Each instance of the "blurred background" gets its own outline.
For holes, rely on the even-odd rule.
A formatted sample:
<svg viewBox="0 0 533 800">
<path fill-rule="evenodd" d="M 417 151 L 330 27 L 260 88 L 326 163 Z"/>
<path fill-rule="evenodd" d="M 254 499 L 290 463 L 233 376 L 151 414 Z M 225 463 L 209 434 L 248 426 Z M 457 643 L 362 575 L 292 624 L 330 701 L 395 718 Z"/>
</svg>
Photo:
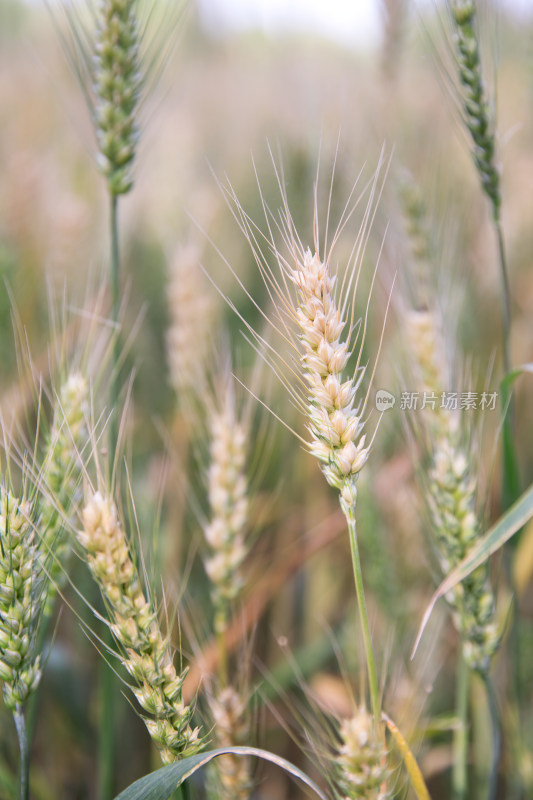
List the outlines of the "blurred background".
<svg viewBox="0 0 533 800">
<path fill-rule="evenodd" d="M 168 279 L 184 245 L 194 248 L 198 297 L 209 297 L 209 314 L 192 337 L 193 348 L 209 328 L 214 339 L 230 341 L 236 371 L 246 386 L 255 379 L 256 356 L 241 334 L 242 325 L 219 290 L 251 325 L 261 329 L 262 318 L 239 280 L 261 308 L 269 301 L 248 243 L 237 226 L 220 184 L 231 185 L 247 214 L 265 231 L 262 198 L 274 211 L 281 206 L 279 175 L 302 243 L 312 246 L 315 183 L 322 227 L 329 207 L 333 232 L 352 189 L 371 181 L 381 160 L 383 187 L 364 257 L 358 313 L 363 314 L 377 262 L 364 356 L 374 365 L 393 283 L 393 294 L 373 385 L 399 395 L 407 386 L 401 367 L 405 345 L 401 318 L 416 266 L 400 185 L 416 185 L 425 206 L 424 225 L 431 252 L 427 279 L 450 314 L 449 336 L 457 359 L 469 365 L 473 388 L 496 389 L 500 372 L 500 291 L 496 242 L 458 110 L 450 50 L 449 21 L 443 4 L 410 0 L 310 1 L 197 0 L 185 7 L 176 31 L 158 26 L 160 71 L 142 106 L 142 129 L 133 190 L 121 207 L 126 362 L 123 376 L 135 373 L 127 424 L 131 486 L 148 560 L 167 597 L 180 604 L 181 642 L 194 678 L 212 637 L 209 591 L 201 562 L 201 529 L 197 509 L 205 506 L 205 427 L 193 430 L 170 378 L 165 338 L 172 318 Z M 35 381 L 27 380 L 29 357 L 46 383 L 54 377 L 54 346 L 64 327 L 72 351 L 83 345 L 76 338 L 77 324 L 107 279 L 107 201 L 95 158 L 94 135 L 84 96 L 64 47 L 66 6 L 90 21 L 86 4 L 0 0 L 0 407 L 4 417 L 15 415 L 30 440 Z M 295 438 L 259 405 L 248 455 L 252 480 L 250 583 L 243 602 L 250 624 L 241 627 L 235 648 L 253 651 L 248 670 L 254 709 L 255 742 L 296 762 L 320 781 L 307 739 L 323 749 L 320 706 L 344 715 L 362 694 L 360 651 L 348 544 L 335 495 Z M 450 735 L 456 637 L 444 607 L 437 613 L 415 662 L 408 660 L 422 612 L 435 585 L 435 567 L 427 540 L 405 417 L 397 404 L 381 421 L 370 462 L 360 477 L 359 510 L 365 580 L 387 710 L 420 746 L 418 754 L 434 800 L 449 797 Z M 494 100 L 503 192 L 502 215 L 512 286 L 512 363 L 533 362 L 533 10 L 530 0 L 479 2 L 483 69 L 488 95 Z M 95 798 L 98 652 L 82 632 L 75 614 L 63 607 L 39 698 L 33 767 L 33 798 Z M 500 797 L 528 797 L 533 793 L 533 537 L 531 529 L 512 545 L 511 568 L 516 570 L 519 648 L 504 647 L 493 668 L 505 722 Z M 116 790 L 158 764 L 142 726 L 124 699 L 117 713 Z M 498 413 L 486 416 L 479 456 L 481 503 L 488 525 L 499 510 Z M 524 488 L 533 477 L 533 413 L 527 376 L 516 381 L 518 452 Z M 266 366 L 255 390 L 272 410 L 304 437 L 303 423 Z M 0 797 L 14 797 L 16 746 L 11 720 L 3 709 L 0 728 Z M 257 798 L 300 798 L 301 791 L 273 768 L 260 768 Z M 336 255 L 350 252 L 364 209 L 357 209 Z M 73 579 L 90 597 L 92 590 L 82 563 L 73 563 Z M 66 597 L 79 616 L 91 617 L 73 591 Z M 482 701 L 473 713 L 478 733 L 487 722 Z M 503 624 L 510 593 L 502 581 L 500 604 Z M 472 770 L 486 757 L 481 747 Z"/>
</svg>

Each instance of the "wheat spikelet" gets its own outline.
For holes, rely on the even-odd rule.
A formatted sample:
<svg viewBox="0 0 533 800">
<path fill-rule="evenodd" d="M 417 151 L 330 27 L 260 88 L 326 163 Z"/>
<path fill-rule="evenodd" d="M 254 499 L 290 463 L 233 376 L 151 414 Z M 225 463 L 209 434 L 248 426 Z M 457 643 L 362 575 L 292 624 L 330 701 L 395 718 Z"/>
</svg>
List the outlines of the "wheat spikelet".
<svg viewBox="0 0 533 800">
<path fill-rule="evenodd" d="M 174 667 L 168 642 L 161 633 L 157 613 L 143 591 L 137 570 L 131 557 L 129 545 L 120 525 L 116 508 L 110 497 L 97 492 L 91 496 L 82 513 L 83 528 L 77 535 L 94 578 L 99 586 L 110 616 L 110 629 L 120 649 L 121 661 L 136 685 L 133 691 L 141 707 L 150 717 L 143 715 L 144 722 L 165 763 L 198 752 L 202 745 L 198 728 L 190 728 L 192 708 L 185 705 L 182 696 L 182 687 L 187 671 L 178 675 Z"/>
<path fill-rule="evenodd" d="M 38 551 L 38 541 L 31 520 L 31 506 L 25 499 L 17 499 L 5 485 L 0 485 L 0 678 L 3 682 L 3 694 L 6 705 L 13 711 L 24 704 L 30 695 L 37 687 L 41 676 L 40 657 L 33 650 L 42 604 L 40 596 L 43 576 L 40 566 L 40 555 Z"/>
</svg>

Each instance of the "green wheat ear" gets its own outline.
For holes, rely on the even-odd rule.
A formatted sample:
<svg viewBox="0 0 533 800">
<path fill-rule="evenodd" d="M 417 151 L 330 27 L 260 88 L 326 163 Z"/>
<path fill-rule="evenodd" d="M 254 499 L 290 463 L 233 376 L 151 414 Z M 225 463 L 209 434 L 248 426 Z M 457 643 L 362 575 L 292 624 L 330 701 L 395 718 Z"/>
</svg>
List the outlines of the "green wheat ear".
<svg viewBox="0 0 533 800">
<path fill-rule="evenodd" d="M 475 164 L 481 179 L 482 187 L 492 203 L 494 217 L 498 220 L 501 202 L 500 179 L 495 163 L 495 139 L 493 114 L 487 99 L 483 84 L 479 48 L 476 30 L 476 6 L 474 0 L 449 0 L 455 29 L 454 42 L 459 71 L 459 78 L 462 90 L 462 103 L 465 122 L 473 140 Z"/>
<path fill-rule="evenodd" d="M 42 589 L 43 575 L 40 565 L 39 540 L 35 533 L 31 518 L 32 510 L 30 503 L 24 498 L 20 499 L 13 494 L 8 486 L 0 484 L 0 680 L 3 684 L 3 695 L 6 706 L 14 712 L 21 709 L 29 697 L 36 689 L 41 677 L 40 655 L 33 650 L 42 609 Z"/>
<path fill-rule="evenodd" d="M 98 156 L 99 167 L 108 180 L 110 193 L 115 196 L 129 192 L 133 184 L 132 168 L 139 134 L 136 115 L 142 83 L 139 30 L 136 0 L 103 0 L 100 6 L 95 41 L 94 66 L 94 82 L 93 86 L 95 98 L 94 117 L 99 151 Z"/>
</svg>

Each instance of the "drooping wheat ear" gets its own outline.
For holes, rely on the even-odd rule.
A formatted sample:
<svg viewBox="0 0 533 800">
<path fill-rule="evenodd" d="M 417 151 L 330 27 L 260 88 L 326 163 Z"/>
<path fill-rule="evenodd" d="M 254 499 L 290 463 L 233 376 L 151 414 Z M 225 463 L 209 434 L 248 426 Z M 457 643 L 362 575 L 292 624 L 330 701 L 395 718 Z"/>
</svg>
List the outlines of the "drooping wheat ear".
<svg viewBox="0 0 533 800">
<path fill-rule="evenodd" d="M 455 28 L 454 40 L 459 71 L 459 78 L 462 89 L 462 101 L 466 124 L 474 143 L 474 158 L 483 188 L 492 203 L 494 217 L 498 220 L 501 202 L 499 173 L 495 165 L 495 138 L 493 113 L 486 96 L 482 75 L 479 47 L 476 28 L 476 4 L 474 0 L 449 0 Z"/>
<path fill-rule="evenodd" d="M 126 193 L 131 189 L 133 184 L 132 169 L 138 137 L 138 128 L 136 120 L 136 112 L 142 81 L 140 67 L 139 36 L 137 13 L 138 0 L 101 0 L 95 39 L 94 64 L 94 93 L 95 97 L 94 114 L 99 152 L 98 159 L 100 169 L 106 177 L 111 195 L 115 196 Z"/>
<path fill-rule="evenodd" d="M 205 381 L 205 373 L 210 344 L 208 331 L 212 329 L 215 314 L 214 305 L 207 283 L 199 266 L 201 253 L 197 245 L 193 243 L 177 246 L 170 263 L 168 287 L 167 291 L 170 322 L 167 338 L 167 356 L 171 382 L 180 402 L 186 402 L 191 395 L 202 391 Z"/>
<path fill-rule="evenodd" d="M 428 472 L 428 503 L 434 529 L 441 568 L 445 576 L 466 557 L 481 535 L 475 500 L 477 479 L 471 470 L 467 451 L 463 444 L 464 436 L 459 429 L 436 442 Z M 483 564 L 460 583 L 446 597 L 453 610 L 454 623 L 461 636 L 463 654 L 466 662 L 470 667 L 485 676 L 488 672 L 491 658 L 498 648 L 500 640 L 495 615 L 496 611 L 494 595 L 489 578 L 488 566 Z"/>
<path fill-rule="evenodd" d="M 372 715 L 362 705 L 353 716 L 342 721 L 339 732 L 340 742 L 334 759 L 336 778 L 342 800 L 387 800 L 393 796 L 387 787 L 391 772 L 387 765 L 387 751 L 382 737 L 377 734 Z"/>
<path fill-rule="evenodd" d="M 364 374 L 364 367 L 353 377 L 343 381 L 343 371 L 350 357 L 349 343 L 340 339 L 345 326 L 334 294 L 335 278 L 330 274 L 329 261 L 322 262 L 318 255 L 307 250 L 302 259 L 292 271 L 290 277 L 297 288 L 298 306 L 296 313 L 303 350 L 302 363 L 309 390 L 308 408 L 309 430 L 311 437 L 310 450 L 319 460 L 328 483 L 340 491 L 341 504 L 346 514 L 354 514 L 356 499 L 356 480 L 368 457 L 369 448 L 365 446 L 366 437 L 362 433 L 363 424 L 360 413 L 361 401 L 356 407 L 356 394 Z"/>
<path fill-rule="evenodd" d="M 196 753 L 202 746 L 198 728 L 190 728 L 192 708 L 183 703 L 182 689 L 187 670 L 178 675 L 174 667 L 168 640 L 163 636 L 153 604 L 145 595 L 136 567 L 132 559 L 128 542 L 119 522 L 117 510 L 111 498 L 96 491 L 88 501 L 82 513 L 83 529 L 78 532 L 78 538 L 94 578 L 99 586 L 110 616 L 110 629 L 119 647 L 121 661 L 136 685 L 131 688 L 144 712 L 142 718 L 165 763 Z"/>
<path fill-rule="evenodd" d="M 208 701 L 214 725 L 217 746 L 223 748 L 248 744 L 250 731 L 248 705 L 244 698 L 233 688 L 228 686 L 220 691 Z M 214 784 L 210 791 L 210 796 L 224 800 L 249 800 L 253 785 L 250 774 L 250 760 L 246 757 L 237 756 L 229 754 L 219 757 L 216 761 L 216 773 L 212 779 Z"/>
<path fill-rule="evenodd" d="M 248 488 L 245 470 L 247 429 L 245 425 L 237 419 L 233 395 L 227 391 L 223 409 L 213 413 L 211 424 L 210 464 L 208 473 L 211 519 L 203 530 L 209 550 L 208 556 L 205 560 L 205 568 L 212 585 L 212 596 L 215 609 L 215 631 L 220 634 L 224 631 L 231 606 L 237 599 L 243 587 L 242 564 L 248 552 L 248 547 L 245 540 L 248 506 Z"/>
<path fill-rule="evenodd" d="M 80 457 L 88 441 L 87 423 L 89 416 L 89 394 L 87 380 L 80 372 L 72 372 L 62 386 L 56 404 L 43 467 L 43 477 L 46 487 L 40 502 L 39 530 L 42 541 L 42 551 L 45 569 L 49 577 L 44 613 L 48 616 L 52 611 L 57 589 L 64 581 L 64 563 L 70 549 L 70 531 L 75 521 L 82 498 Z"/>
<path fill-rule="evenodd" d="M 3 682 L 3 695 L 7 707 L 13 711 L 19 710 L 37 687 L 41 676 L 40 655 L 33 651 L 42 607 L 42 587 L 43 575 L 40 565 L 41 561 L 37 540 L 31 518 L 30 504 L 23 499 L 18 499 L 3 484 L 0 488 L 0 677 Z"/>
</svg>

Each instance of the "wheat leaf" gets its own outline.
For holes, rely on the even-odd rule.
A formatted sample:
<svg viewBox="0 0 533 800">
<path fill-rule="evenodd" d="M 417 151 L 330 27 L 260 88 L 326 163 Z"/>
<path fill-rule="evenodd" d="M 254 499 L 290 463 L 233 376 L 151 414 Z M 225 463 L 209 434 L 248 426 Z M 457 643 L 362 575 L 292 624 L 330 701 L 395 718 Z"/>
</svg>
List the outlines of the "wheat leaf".
<svg viewBox="0 0 533 800">
<path fill-rule="evenodd" d="M 501 382 L 502 386 L 509 389 L 518 377 L 525 373 L 533 373 L 533 363 L 526 363 L 514 369 L 505 376 Z"/>
<path fill-rule="evenodd" d="M 303 772 L 284 759 L 264 750 L 252 747 L 228 747 L 214 750 L 191 756 L 161 768 L 154 772 L 147 775 L 136 781 L 120 793 L 114 800 L 167 800 L 177 787 L 217 756 L 228 754 L 247 756 L 254 756 L 273 763 L 304 783 L 322 800 L 326 800 L 325 796 L 309 777 Z"/>
</svg>

